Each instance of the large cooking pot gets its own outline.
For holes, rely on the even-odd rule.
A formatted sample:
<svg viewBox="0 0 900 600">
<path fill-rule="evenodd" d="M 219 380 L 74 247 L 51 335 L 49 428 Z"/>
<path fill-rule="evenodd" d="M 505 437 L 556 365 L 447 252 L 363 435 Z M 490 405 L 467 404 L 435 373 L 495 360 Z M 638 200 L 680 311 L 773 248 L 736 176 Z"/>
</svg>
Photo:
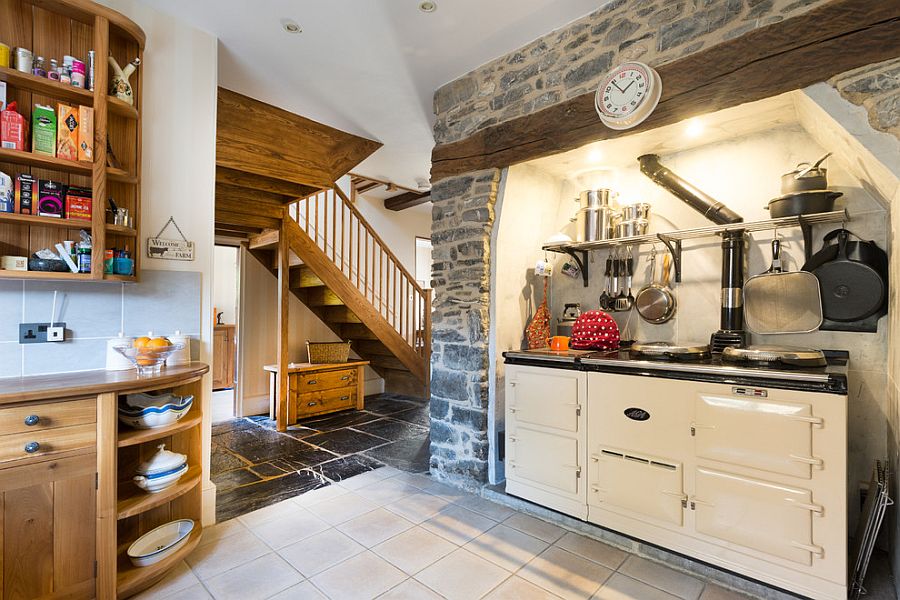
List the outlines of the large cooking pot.
<svg viewBox="0 0 900 600">
<path fill-rule="evenodd" d="M 781 178 L 781 191 L 783 195 L 800 192 L 827 190 L 827 170 L 820 167 L 821 163 L 831 155 L 830 151 L 813 163 L 800 163 L 792 172 L 784 174 Z"/>
<path fill-rule="evenodd" d="M 617 218 L 618 213 L 612 208 L 608 206 L 602 206 L 594 208 L 589 207 L 579 209 L 574 220 L 576 223 L 576 242 L 589 242 L 612 239 L 614 231 L 614 224 Z"/>
<path fill-rule="evenodd" d="M 836 199 L 843 195 L 842 193 L 828 190 L 815 190 L 790 193 L 771 200 L 767 206 L 771 218 L 776 218 L 833 211 Z"/>
<path fill-rule="evenodd" d="M 809 259 L 803 266 L 803 270 L 812 272 L 819 280 L 822 296 L 822 303 L 824 320 L 821 329 L 830 330 L 876 332 L 878 319 L 887 312 L 888 289 L 888 258 L 885 252 L 872 241 L 864 241 L 845 229 L 837 229 L 825 235 L 823 248 Z M 850 241 L 850 235 L 857 237 L 857 241 Z"/>
<path fill-rule="evenodd" d="M 601 188 L 602 189 L 586 190 L 580 192 L 579 197 L 574 200 L 579 203 L 579 209 L 590 208 L 596 208 L 610 206 L 610 201 L 616 197 L 616 193 L 609 189 Z"/>
</svg>

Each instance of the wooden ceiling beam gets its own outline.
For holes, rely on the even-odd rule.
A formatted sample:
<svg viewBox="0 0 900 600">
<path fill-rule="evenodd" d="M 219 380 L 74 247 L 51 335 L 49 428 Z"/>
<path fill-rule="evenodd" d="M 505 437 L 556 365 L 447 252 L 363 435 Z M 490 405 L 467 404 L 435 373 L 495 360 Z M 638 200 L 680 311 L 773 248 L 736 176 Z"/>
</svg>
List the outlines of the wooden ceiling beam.
<svg viewBox="0 0 900 600">
<path fill-rule="evenodd" d="M 661 100 L 652 115 L 637 127 L 623 131 L 610 130 L 600 122 L 595 110 L 593 93 L 580 95 L 543 110 L 484 129 L 456 142 L 436 146 L 432 153 L 432 181 L 487 168 L 498 168 L 574 149 L 591 142 L 625 136 L 678 122 L 691 117 L 770 97 L 827 80 L 837 74 L 896 57 L 900 35 L 900 2 L 860 2 L 856 0 L 832 0 L 795 17 L 752 30 L 740 36 L 657 67 L 663 83 Z"/>
<path fill-rule="evenodd" d="M 231 201 L 235 203 L 243 204 L 243 210 L 250 212 L 257 211 L 261 206 L 263 210 L 279 212 L 283 210 L 285 204 L 295 199 L 294 198 L 273 193 L 234 186 L 226 184 L 217 183 L 215 187 L 215 195 L 217 203 L 220 201 Z"/>
<path fill-rule="evenodd" d="M 320 188 L 296 183 L 289 181 L 262 176 L 234 169 L 218 166 L 216 170 L 216 182 L 222 184 L 277 194 L 293 199 L 306 196 L 313 193 Z"/>
<path fill-rule="evenodd" d="M 430 201 L 430 193 L 423 194 L 412 192 L 408 192 L 384 200 L 384 207 L 389 210 L 398 211 L 426 203 Z"/>
<path fill-rule="evenodd" d="M 378 182 L 370 181 L 363 184 L 358 185 L 356 189 L 357 193 L 365 193 L 374 189 L 384 184 Z"/>
</svg>

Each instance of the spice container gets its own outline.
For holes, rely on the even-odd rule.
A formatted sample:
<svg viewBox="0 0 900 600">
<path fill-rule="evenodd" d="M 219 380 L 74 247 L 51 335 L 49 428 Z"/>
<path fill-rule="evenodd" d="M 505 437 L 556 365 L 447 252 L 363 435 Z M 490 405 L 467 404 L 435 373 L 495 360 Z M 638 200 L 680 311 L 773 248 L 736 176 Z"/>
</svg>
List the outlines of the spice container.
<svg viewBox="0 0 900 600">
<path fill-rule="evenodd" d="M 4 67 L 7 68 L 11 66 L 11 50 L 9 46 L 0 42 L 0 67 Z"/>
<path fill-rule="evenodd" d="M 33 66 L 33 55 L 31 51 L 25 48 L 20 47 L 16 49 L 16 69 L 21 72 L 31 74 Z"/>
<path fill-rule="evenodd" d="M 47 78 L 47 72 L 44 65 L 44 59 L 42 56 L 38 56 L 33 62 L 32 70 L 32 74 L 36 76 L 43 77 Z"/>
</svg>

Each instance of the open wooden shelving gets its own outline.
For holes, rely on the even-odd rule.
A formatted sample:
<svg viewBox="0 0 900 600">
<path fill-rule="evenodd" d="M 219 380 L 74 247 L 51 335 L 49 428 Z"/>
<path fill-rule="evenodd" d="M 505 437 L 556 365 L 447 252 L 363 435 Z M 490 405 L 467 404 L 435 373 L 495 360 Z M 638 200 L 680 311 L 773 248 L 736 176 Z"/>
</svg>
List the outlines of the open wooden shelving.
<svg viewBox="0 0 900 600">
<path fill-rule="evenodd" d="M 154 429 L 135 429 L 125 428 L 120 432 L 117 443 L 117 447 L 121 448 L 153 441 L 173 435 L 192 428 L 200 424 L 202 417 L 199 409 L 192 408 L 187 415 L 180 420 L 168 426 Z"/>
<path fill-rule="evenodd" d="M 15 213 L 6 213 L 0 212 L 0 224 L 5 223 L 11 223 L 47 227 L 55 227 L 67 229 L 91 228 L 92 223 L 88 221 L 76 219 L 67 219 Z"/>
<path fill-rule="evenodd" d="M 93 106 L 94 95 L 91 91 L 65 84 L 46 78 L 18 71 L 8 67 L 0 67 L 0 81 L 6 82 L 11 87 L 16 87 L 29 90 L 33 92 L 87 106 Z"/>
<path fill-rule="evenodd" d="M 133 228 L 123 226 L 119 225 L 110 224 L 106 224 L 105 228 L 107 233 L 108 234 L 129 237 L 137 237 L 137 231 Z"/>
<path fill-rule="evenodd" d="M 135 107 L 113 96 L 107 96 L 107 101 L 108 109 L 110 113 L 130 119 L 139 119 L 139 112 Z"/>
<path fill-rule="evenodd" d="M 133 484 L 119 484 L 119 491 L 120 496 L 117 505 L 117 520 L 135 516 L 178 498 L 200 484 L 201 478 L 201 468 L 198 464 L 188 470 L 174 485 L 160 492 L 151 494 L 144 491 Z"/>
<path fill-rule="evenodd" d="M 91 274 L 87 273 L 57 272 L 35 271 L 0 270 L 0 279 L 6 279 L 21 280 L 25 279 L 46 280 L 63 280 L 92 281 L 94 280 Z"/>
<path fill-rule="evenodd" d="M 120 560 L 117 576 L 116 589 L 118 597 L 127 597 L 145 589 L 163 577 L 170 569 L 178 564 L 196 548 L 199 543 L 202 533 L 202 526 L 199 521 L 196 521 L 193 529 L 186 542 L 176 551 L 159 562 L 145 567 L 135 567 L 128 561 L 127 556 Z M 127 550 L 127 546 L 122 551 L 123 556 Z"/>
</svg>

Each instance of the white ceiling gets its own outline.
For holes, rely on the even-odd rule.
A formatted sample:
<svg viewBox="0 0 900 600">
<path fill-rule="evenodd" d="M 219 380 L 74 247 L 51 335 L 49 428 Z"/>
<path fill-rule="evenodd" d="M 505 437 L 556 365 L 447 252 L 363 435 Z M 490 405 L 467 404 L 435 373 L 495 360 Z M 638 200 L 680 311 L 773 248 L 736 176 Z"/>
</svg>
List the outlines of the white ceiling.
<svg viewBox="0 0 900 600">
<path fill-rule="evenodd" d="M 415 188 L 417 178 L 429 178 L 432 137 L 432 100 L 434 89 L 468 72 L 598 8 L 606 2 L 586 0 L 437 0 L 438 10 L 429 14 L 417 10 L 418 0 L 272 0 L 249 2 L 242 0 L 142 0 L 219 37 L 219 85 L 349 132 L 380 141 L 385 145 L 353 172 Z M 282 31 L 280 19 L 293 18 L 304 30 L 295 36 Z"/>
</svg>

